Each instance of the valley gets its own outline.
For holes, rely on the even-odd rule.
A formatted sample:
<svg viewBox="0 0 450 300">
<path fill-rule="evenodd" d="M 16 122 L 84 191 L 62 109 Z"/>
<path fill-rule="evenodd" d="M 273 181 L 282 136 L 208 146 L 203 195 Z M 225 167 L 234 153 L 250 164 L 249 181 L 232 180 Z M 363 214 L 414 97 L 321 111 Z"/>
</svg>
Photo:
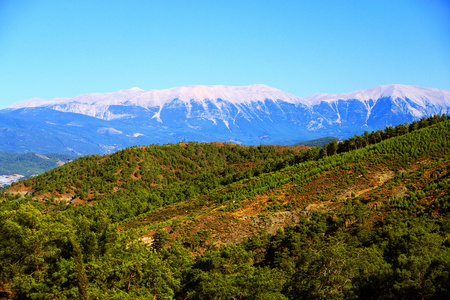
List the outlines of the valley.
<svg viewBox="0 0 450 300">
<path fill-rule="evenodd" d="M 15 174 L 11 175 L 0 175 L 0 187 L 5 187 L 10 185 L 14 182 L 16 182 L 24 178 L 25 176 L 18 174 Z"/>
<path fill-rule="evenodd" d="M 33 153 L 22 153 L 24 154 L 0 151 L 0 187 L 6 187 L 13 183 L 25 178 L 43 173 L 56 167 L 61 166 L 75 159 L 77 157 L 62 154 L 50 153 L 45 155 Z"/>
</svg>

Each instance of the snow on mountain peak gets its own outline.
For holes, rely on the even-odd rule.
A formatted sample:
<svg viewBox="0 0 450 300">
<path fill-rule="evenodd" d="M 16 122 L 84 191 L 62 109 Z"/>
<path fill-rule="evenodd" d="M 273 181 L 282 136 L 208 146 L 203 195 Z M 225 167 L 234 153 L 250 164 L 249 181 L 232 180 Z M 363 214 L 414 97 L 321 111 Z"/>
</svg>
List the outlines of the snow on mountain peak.
<svg viewBox="0 0 450 300">
<path fill-rule="evenodd" d="M 176 99 L 184 102 L 209 100 L 216 101 L 219 99 L 235 104 L 262 101 L 269 99 L 274 101 L 279 100 L 291 103 L 305 102 L 302 98 L 296 97 L 290 94 L 274 88 L 261 84 L 255 84 L 247 86 L 236 86 L 214 85 L 210 86 L 200 85 L 184 86 L 161 90 L 150 90 L 146 91 L 136 87 L 126 90 L 122 90 L 110 93 L 95 93 L 79 95 L 73 98 L 58 98 L 47 100 L 35 98 L 18 102 L 8 107 L 9 108 L 36 107 L 60 105 L 64 105 L 74 102 L 83 105 L 109 106 L 110 105 L 136 105 L 146 107 L 162 106 L 166 103 Z"/>
<path fill-rule="evenodd" d="M 248 104 L 254 102 L 263 102 L 267 99 L 278 100 L 294 104 L 304 104 L 310 106 L 316 105 L 323 101 L 330 102 L 355 99 L 364 102 L 371 100 L 375 100 L 385 97 L 408 99 L 423 107 L 430 103 L 439 106 L 450 106 L 450 91 L 398 84 L 380 85 L 367 90 L 360 90 L 348 93 L 334 94 L 316 94 L 303 98 L 297 97 L 278 89 L 261 84 L 254 84 L 249 86 L 201 85 L 184 86 L 161 90 L 150 90 L 146 91 L 136 87 L 111 93 L 95 93 L 79 95 L 73 98 L 58 98 L 47 100 L 35 98 L 16 103 L 6 108 L 41 107 L 52 107 L 58 110 L 67 111 L 74 111 L 87 114 L 97 114 L 89 110 L 106 111 L 110 105 L 134 105 L 148 108 L 157 106 L 161 107 L 175 99 L 187 103 L 193 101 L 198 102 L 209 101 L 216 102 L 220 99 L 233 104 Z M 99 109 L 93 109 L 94 105 Z"/>
<path fill-rule="evenodd" d="M 133 87 L 131 88 L 127 91 L 138 92 L 143 92 L 144 90 L 140 88 L 136 87 Z"/>
<path fill-rule="evenodd" d="M 244 86 L 235 86 L 215 85 L 211 86 L 197 85 L 177 87 L 163 90 L 150 90 L 145 92 L 131 100 L 134 104 L 145 107 L 160 106 L 175 99 L 183 102 L 211 100 L 212 101 L 216 101 L 219 99 L 235 104 L 262 101 L 269 99 L 276 101 L 276 100 L 280 100 L 291 103 L 296 103 L 300 102 L 300 98 L 274 88 L 260 84 L 254 84 L 256 85 Z"/>
<path fill-rule="evenodd" d="M 390 97 L 394 99 L 398 98 L 403 99 L 407 98 L 421 106 L 425 106 L 431 100 L 433 104 L 441 106 L 450 106 L 450 91 L 446 90 L 442 90 L 409 85 L 395 84 L 391 84 L 389 85 L 379 85 L 367 90 L 360 90 L 348 93 L 330 94 L 321 93 L 312 95 L 305 98 L 310 105 L 316 105 L 323 101 L 328 102 L 334 102 L 340 100 L 348 100 L 355 99 L 363 102 L 371 100 L 377 100 L 377 99 Z"/>
<path fill-rule="evenodd" d="M 27 100 L 20 101 L 9 106 L 6 108 L 10 108 L 39 107 L 43 107 L 59 105 L 63 105 L 75 102 L 79 104 L 90 105 L 108 106 L 111 105 L 120 105 L 142 93 L 145 90 L 135 87 L 127 90 L 120 90 L 116 92 L 106 93 L 92 93 L 79 95 L 73 98 L 56 98 L 47 100 L 39 98 L 34 98 Z"/>
<path fill-rule="evenodd" d="M 61 104 L 73 100 L 70 98 L 57 98 L 46 100 L 47 99 L 35 98 L 31 98 L 31 99 L 19 101 L 5 108 L 18 109 L 18 108 L 37 107 L 42 107 L 49 106 L 57 104 Z"/>
</svg>

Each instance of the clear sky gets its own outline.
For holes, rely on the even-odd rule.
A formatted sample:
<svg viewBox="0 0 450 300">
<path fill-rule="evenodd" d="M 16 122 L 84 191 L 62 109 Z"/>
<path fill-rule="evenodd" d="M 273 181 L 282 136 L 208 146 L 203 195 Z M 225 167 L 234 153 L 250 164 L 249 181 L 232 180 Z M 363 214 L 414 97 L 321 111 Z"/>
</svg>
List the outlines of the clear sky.
<svg viewBox="0 0 450 300">
<path fill-rule="evenodd" d="M 15 102 L 35 97 L 47 99 L 58 97 L 73 97 L 83 93 L 109 92 L 136 87 L 144 89 L 163 89 L 187 85 L 230 85 L 239 86 L 259 83 L 268 85 L 298 96 L 306 96 L 316 93 L 341 93 L 370 88 L 377 85 L 397 83 L 450 90 L 450 0 L 360 0 L 350 1 L 328 0 L 289 1 L 239 0 L 132 1 L 120 0 L 0 0 L 0 109 Z"/>
</svg>

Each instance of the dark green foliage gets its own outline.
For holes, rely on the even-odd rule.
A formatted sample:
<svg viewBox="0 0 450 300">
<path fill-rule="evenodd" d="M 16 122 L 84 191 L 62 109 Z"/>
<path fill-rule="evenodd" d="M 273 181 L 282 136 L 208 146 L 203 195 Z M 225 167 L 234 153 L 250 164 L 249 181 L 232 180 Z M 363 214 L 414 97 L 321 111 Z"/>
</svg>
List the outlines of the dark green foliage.
<svg viewBox="0 0 450 300">
<path fill-rule="evenodd" d="M 77 270 L 73 257 L 73 249 L 69 237 L 73 231 L 65 216 L 49 213 L 43 214 L 31 203 L 26 203 L 19 206 L 17 210 L 5 211 L 0 212 L 0 230 L 2 237 L 0 241 L 0 277 L 1 285 L 7 293 L 19 299 L 49 299 L 61 297 L 66 298 L 77 294 L 76 274 Z"/>
<path fill-rule="evenodd" d="M 160 229 L 158 229 L 153 236 L 152 247 L 156 250 L 161 250 L 167 243 L 169 239 L 169 237 L 167 231 Z"/>
<path fill-rule="evenodd" d="M 187 273 L 184 290 L 179 294 L 188 299 L 231 299 L 235 298 L 248 299 L 287 299 L 281 292 L 286 279 L 285 274 L 280 270 L 267 267 L 256 267 L 253 262 L 253 253 L 247 250 L 241 245 L 228 245 L 219 250 L 213 249 L 209 250 L 203 255 L 197 258 L 191 268 Z"/>
<path fill-rule="evenodd" d="M 80 297 L 82 300 L 86 300 L 89 298 L 88 295 L 88 283 L 86 274 L 83 261 L 83 257 L 81 249 L 79 244 L 76 238 L 73 234 L 70 234 L 69 237 L 70 242 L 73 248 L 73 255 L 76 267 L 76 271 L 79 291 Z"/>
</svg>

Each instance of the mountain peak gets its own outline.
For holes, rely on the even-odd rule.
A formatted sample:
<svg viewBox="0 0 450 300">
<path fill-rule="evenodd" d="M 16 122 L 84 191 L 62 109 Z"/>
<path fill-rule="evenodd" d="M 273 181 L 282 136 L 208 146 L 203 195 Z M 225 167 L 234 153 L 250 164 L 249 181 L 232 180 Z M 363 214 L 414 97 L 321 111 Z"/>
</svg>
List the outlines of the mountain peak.
<svg viewBox="0 0 450 300">
<path fill-rule="evenodd" d="M 142 89 L 137 87 L 133 87 L 129 89 L 128 90 L 128 91 L 137 92 L 141 92 L 146 91 Z"/>
<path fill-rule="evenodd" d="M 130 101 L 140 106 L 157 105 L 161 105 L 174 99 L 184 102 L 196 101 L 201 102 L 205 100 L 216 101 L 220 99 L 235 104 L 263 101 L 269 99 L 276 101 L 276 100 L 280 100 L 291 103 L 298 103 L 301 99 L 283 91 L 261 84 L 253 84 L 255 85 L 243 86 L 236 86 L 214 85 L 209 86 L 203 85 L 195 85 L 178 87 L 162 90 L 150 90 L 145 92 Z"/>
<path fill-rule="evenodd" d="M 201 102 L 205 100 L 216 101 L 220 99 L 234 104 L 238 104 L 256 102 L 270 99 L 274 101 L 279 100 L 291 103 L 305 102 L 302 99 L 280 90 L 263 84 L 254 84 L 249 86 L 199 85 L 183 86 L 160 90 L 150 90 L 146 91 L 137 87 L 110 93 L 93 93 L 80 95 L 73 98 L 58 98 L 47 100 L 35 98 L 18 102 L 8 107 L 9 108 L 35 107 L 64 104 L 74 100 L 78 103 L 91 105 L 95 104 L 100 105 L 119 105 L 127 102 L 136 105 L 144 107 L 161 106 L 175 99 L 185 102 L 196 101 Z"/>
<path fill-rule="evenodd" d="M 306 97 L 307 101 L 312 105 L 315 105 L 323 101 L 328 102 L 334 102 L 340 100 L 353 100 L 351 99 L 362 101 L 377 100 L 377 99 L 390 97 L 394 99 L 408 99 L 422 106 L 423 106 L 432 99 L 434 104 L 447 106 L 450 105 L 450 91 L 430 88 L 425 88 L 411 85 L 395 84 L 391 84 L 387 85 L 378 85 L 372 88 L 365 90 L 360 90 L 348 93 L 328 94 L 324 93 L 316 94 Z"/>
<path fill-rule="evenodd" d="M 35 98 L 18 102 L 7 108 L 13 108 L 54 106 L 63 105 L 74 102 L 78 105 L 100 105 L 105 108 L 111 105 L 134 105 L 147 108 L 161 106 L 176 99 L 182 102 L 203 102 L 207 100 L 214 102 L 220 100 L 234 104 L 247 104 L 255 102 L 263 102 L 267 99 L 295 104 L 303 103 L 311 107 L 322 102 L 334 102 L 340 100 L 358 100 L 363 102 L 388 97 L 395 99 L 408 99 L 423 107 L 430 103 L 441 106 L 450 106 L 450 91 L 427 88 L 417 86 L 397 84 L 379 85 L 367 90 L 360 90 L 348 93 L 330 94 L 321 93 L 312 95 L 305 98 L 297 97 L 281 90 L 262 84 L 253 84 L 248 86 L 204 85 L 198 85 L 184 86 L 161 90 L 150 90 L 146 91 L 137 87 L 110 93 L 95 93 L 79 95 L 73 98 L 58 98 L 47 100 Z"/>
</svg>

